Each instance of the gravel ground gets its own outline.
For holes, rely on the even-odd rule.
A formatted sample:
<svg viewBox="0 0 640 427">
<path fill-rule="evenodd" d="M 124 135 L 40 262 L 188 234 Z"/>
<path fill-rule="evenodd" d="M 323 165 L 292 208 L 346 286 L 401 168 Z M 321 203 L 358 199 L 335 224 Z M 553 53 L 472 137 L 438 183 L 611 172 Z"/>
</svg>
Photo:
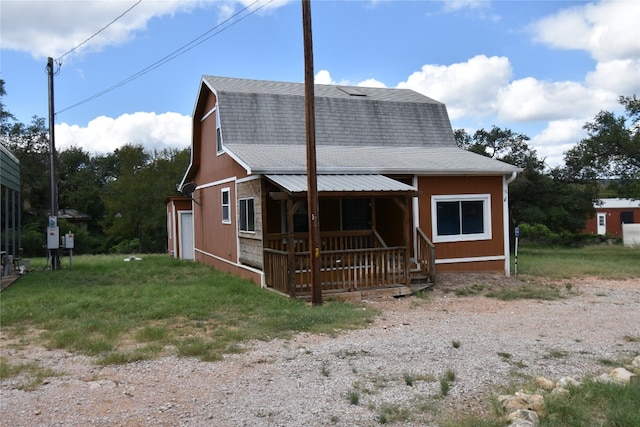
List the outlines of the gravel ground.
<svg viewBox="0 0 640 427">
<path fill-rule="evenodd" d="M 388 420 L 404 426 L 437 426 L 437 415 L 452 411 L 478 414 L 490 410 L 489 395 L 502 393 L 504 386 L 522 381 L 525 376 L 543 376 L 556 380 L 566 375 L 579 379 L 610 371 L 599 359 L 622 360 L 640 354 L 640 280 L 617 281 L 593 279 L 568 280 L 557 284 L 565 292 L 571 282 L 571 297 L 550 301 L 521 300 L 506 302 L 478 295 L 461 297 L 446 291 L 461 285 L 458 276 L 445 276 L 427 299 L 413 297 L 370 299 L 364 303 L 383 312 L 367 329 L 341 332 L 334 336 L 300 334 L 291 339 L 248 343 L 244 353 L 230 355 L 218 363 L 171 357 L 116 366 L 96 366 L 89 357 L 32 346 L 23 348 L 3 336 L 0 342 L 1 355 L 12 364 L 33 361 L 61 372 L 61 376 L 51 377 L 31 392 L 15 388 L 27 380 L 21 376 L 3 381 L 0 390 L 0 425 L 5 426 L 145 426 L 149 425 L 186 426 L 380 426 L 379 417 L 385 413 Z M 448 370 L 456 374 L 448 395 L 442 398 L 440 380 Z M 490 287 L 505 286 L 506 278 L 487 276 L 479 278 Z M 415 380 L 409 386 L 406 378 Z"/>
</svg>

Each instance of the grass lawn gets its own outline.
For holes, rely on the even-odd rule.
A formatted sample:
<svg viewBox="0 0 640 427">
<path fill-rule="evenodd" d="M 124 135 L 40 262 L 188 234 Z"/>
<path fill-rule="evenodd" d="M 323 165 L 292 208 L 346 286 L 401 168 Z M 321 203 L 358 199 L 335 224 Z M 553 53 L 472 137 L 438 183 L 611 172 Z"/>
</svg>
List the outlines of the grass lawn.
<svg viewBox="0 0 640 427">
<path fill-rule="evenodd" d="M 44 271 L 44 259 L 31 259 L 34 270 L 3 291 L 0 298 L 0 323 L 3 339 L 15 339 L 18 345 L 40 343 L 49 348 L 59 348 L 96 357 L 97 364 L 116 364 L 154 358 L 164 354 L 174 354 L 206 360 L 218 360 L 226 353 L 242 351 L 242 343 L 252 339 L 263 340 L 288 337 L 299 331 L 333 334 L 342 329 L 366 327 L 379 313 L 363 305 L 331 301 L 316 307 L 259 288 L 252 283 L 199 264 L 172 259 L 165 255 L 145 255 L 141 261 L 123 262 L 124 256 L 75 256 L 72 270 L 65 261 L 62 271 Z M 640 250 L 613 246 L 598 246 L 575 249 L 521 245 L 519 255 L 519 274 L 553 278 L 593 276 L 609 279 L 640 279 Z M 640 406 L 640 384 L 628 387 L 587 382 L 568 397 L 549 398 L 546 414 L 541 419 L 541 426 L 584 426 L 598 419 L 597 425 L 640 425 L 640 413 L 629 409 Z M 25 389 L 38 387 L 41 378 L 57 374 L 35 364 L 13 365 L 0 356 L 0 379 L 25 371 L 32 372 L 35 379 Z M 468 414 L 464 420 L 457 417 L 442 421 L 442 426 L 505 426 L 504 413 L 478 415 Z M 494 296 L 505 299 L 524 298 L 549 299 L 559 298 L 543 285 L 514 294 L 499 294 Z M 382 413 L 379 423 L 393 418 L 391 414 Z M 441 379 L 441 388 L 444 396 L 449 385 Z M 357 404 L 357 393 L 348 397 Z"/>
<path fill-rule="evenodd" d="M 581 248 L 553 247 L 539 246 L 528 244 L 523 244 L 519 247 L 518 260 L 518 273 L 527 275 L 540 276 L 563 279 L 584 276 L 593 276 L 608 279 L 623 279 L 640 278 L 640 248 L 632 248 L 615 245 L 607 245 L 589 246 Z M 515 260 L 512 255 L 512 273 L 515 273 Z"/>
<path fill-rule="evenodd" d="M 219 360 L 224 353 L 239 351 L 239 344 L 250 339 L 266 340 L 288 336 L 299 331 L 331 334 L 338 330 L 364 327 L 376 317 L 376 312 L 356 304 L 329 302 L 315 307 L 259 288 L 252 283 L 196 263 L 174 260 L 165 255 L 145 255 L 141 261 L 123 262 L 124 256 L 75 256 L 72 269 L 65 262 L 59 271 L 43 271 L 44 260 L 32 260 L 33 270 L 1 294 L 0 324 L 4 336 L 22 337 L 26 330 L 43 331 L 35 338 L 49 348 L 60 348 L 99 357 L 100 363 L 122 363 L 156 357 L 167 352 L 209 360 Z"/>
</svg>

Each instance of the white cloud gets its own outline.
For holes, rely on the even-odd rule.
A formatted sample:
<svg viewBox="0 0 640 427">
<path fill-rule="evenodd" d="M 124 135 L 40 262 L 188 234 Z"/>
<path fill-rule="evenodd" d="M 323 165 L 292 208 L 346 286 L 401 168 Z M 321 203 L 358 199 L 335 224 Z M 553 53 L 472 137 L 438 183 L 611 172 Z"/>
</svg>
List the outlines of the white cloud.
<svg viewBox="0 0 640 427">
<path fill-rule="evenodd" d="M 447 11 L 457 11 L 463 9 L 476 9 L 485 7 L 490 3 L 485 0 L 444 0 L 444 9 Z"/>
<path fill-rule="evenodd" d="M 349 86 L 374 87 L 383 88 L 387 86 L 384 83 L 376 79 L 372 78 L 367 79 L 357 83 L 354 83 L 347 80 L 342 80 L 339 82 L 335 81 L 331 76 L 329 70 L 321 70 L 316 73 L 314 79 L 314 83 L 317 84 L 342 85 Z"/>
<path fill-rule="evenodd" d="M 603 1 L 563 10 L 556 14 L 543 19 L 532 25 L 536 41 L 561 49 L 582 50 L 589 52 L 594 59 L 601 61 L 632 59 L 640 59 L 640 2 L 633 0 Z"/>
<path fill-rule="evenodd" d="M 29 52 L 35 58 L 48 57 L 59 57 L 72 48 L 79 45 L 128 9 L 133 3 L 116 2 L 107 0 L 95 1 L 7 1 L 2 3 L 2 48 Z M 178 11 L 191 9 L 196 3 L 173 0 L 142 2 L 88 42 L 77 49 L 76 53 L 99 51 L 106 46 L 120 44 L 129 40 L 135 32 L 145 29 L 148 21 L 155 17 L 174 13 Z"/>
<path fill-rule="evenodd" d="M 478 55 L 463 63 L 457 63 L 449 65 L 424 65 L 421 70 L 410 75 L 406 81 L 398 84 L 398 88 L 409 88 L 442 102 L 446 103 L 450 117 L 454 119 L 465 116 L 480 117 L 485 117 L 496 113 L 499 108 L 497 101 L 500 91 L 508 84 L 512 74 L 512 68 L 508 58 L 504 57 Z"/>
<path fill-rule="evenodd" d="M 90 153 L 109 153 L 126 144 L 140 144 L 150 151 L 155 149 L 174 148 L 181 149 L 190 146 L 192 121 L 190 117 L 171 112 L 160 114 L 141 112 L 130 114 L 125 114 L 117 118 L 101 116 L 89 122 L 86 127 L 63 123 L 55 126 L 56 138 L 56 148 L 60 150 L 74 146 L 83 148 Z"/>
<path fill-rule="evenodd" d="M 336 84 L 333 80 L 328 70 L 319 70 L 314 77 L 314 83 L 317 84 Z"/>
<path fill-rule="evenodd" d="M 552 120 L 548 124 L 546 128 L 531 138 L 531 145 L 536 148 L 539 158 L 544 158 L 549 166 L 553 167 L 563 164 L 563 160 L 564 152 L 573 147 L 575 143 L 587 136 L 586 132 L 583 126 L 592 117 L 586 117 L 578 119 Z"/>
<path fill-rule="evenodd" d="M 28 52 L 36 59 L 48 57 L 58 58 L 71 49 L 82 44 L 73 54 L 83 54 L 102 51 L 105 47 L 125 43 L 133 38 L 137 33 L 145 30 L 149 21 L 155 18 L 183 12 L 189 12 L 197 8 L 210 6 L 218 8 L 220 20 L 230 17 L 236 10 L 236 6 L 243 8 L 252 4 L 256 0 L 178 0 L 142 1 L 102 31 L 98 32 L 134 5 L 133 0 L 129 2 L 106 0 L 53 0 L 19 1 L 2 1 L 2 11 L 0 15 L 2 48 Z M 291 0 L 275 0 L 262 8 L 262 12 L 283 6 Z"/>
<path fill-rule="evenodd" d="M 537 80 L 533 78 L 527 78 L 514 81 L 501 89 L 496 102 L 499 106 L 498 115 L 498 121 L 538 121 L 569 118 L 609 106 L 615 105 L 617 97 L 615 93 L 591 89 L 579 83 L 570 81 L 556 82 L 549 82 Z"/>
<path fill-rule="evenodd" d="M 597 63 L 595 71 L 589 72 L 586 76 L 585 82 L 590 87 L 608 91 L 622 96 L 636 94 L 640 93 L 640 59 L 627 59 L 623 60 L 615 60 Z"/>
<path fill-rule="evenodd" d="M 378 80 L 373 78 L 370 78 L 365 80 L 358 83 L 357 82 L 357 86 L 365 87 L 384 88 L 387 86 L 382 82 Z"/>
</svg>

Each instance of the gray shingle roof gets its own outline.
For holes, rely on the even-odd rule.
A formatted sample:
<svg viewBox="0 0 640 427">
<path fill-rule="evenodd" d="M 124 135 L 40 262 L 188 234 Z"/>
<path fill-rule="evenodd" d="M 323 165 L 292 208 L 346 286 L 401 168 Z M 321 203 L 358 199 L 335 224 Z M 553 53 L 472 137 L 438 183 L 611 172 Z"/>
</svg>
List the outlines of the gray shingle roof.
<svg viewBox="0 0 640 427">
<path fill-rule="evenodd" d="M 445 105 L 409 89 L 370 88 L 360 87 L 354 88 L 367 96 L 351 96 L 337 85 L 315 85 L 316 145 L 387 146 L 456 146 Z M 217 93 L 223 143 L 304 145 L 306 141 L 304 83 L 276 82 L 205 76 L 204 81 Z"/>
<path fill-rule="evenodd" d="M 317 173 L 376 174 L 506 174 L 521 170 L 517 167 L 457 148 L 445 105 L 409 89 L 346 87 L 334 85 L 315 85 Z M 306 174 L 306 144 L 304 84 L 205 76 L 202 81 L 217 95 L 223 144 L 227 152 L 253 174 L 281 173 Z M 365 96 L 349 95 L 353 90 Z"/>
<path fill-rule="evenodd" d="M 317 170 L 319 174 L 343 173 L 354 174 L 372 173 L 381 174 L 418 174 L 422 175 L 437 174 L 478 174 L 509 174 L 520 169 L 509 164 L 495 160 L 455 147 L 365 147 L 343 146 L 317 146 L 316 151 Z M 306 173 L 306 146 L 232 144 L 226 147 L 232 156 L 253 174 L 286 173 L 297 174 Z"/>
</svg>

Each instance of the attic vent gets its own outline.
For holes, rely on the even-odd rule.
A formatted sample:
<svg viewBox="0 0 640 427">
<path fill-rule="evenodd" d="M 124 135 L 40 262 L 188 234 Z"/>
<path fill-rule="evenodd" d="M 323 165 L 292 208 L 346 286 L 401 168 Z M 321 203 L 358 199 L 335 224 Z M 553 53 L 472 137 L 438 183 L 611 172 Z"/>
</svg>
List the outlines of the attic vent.
<svg viewBox="0 0 640 427">
<path fill-rule="evenodd" d="M 366 94 L 360 91 L 354 87 L 348 86 L 337 86 L 338 89 L 346 93 L 351 96 L 367 96 Z"/>
</svg>

